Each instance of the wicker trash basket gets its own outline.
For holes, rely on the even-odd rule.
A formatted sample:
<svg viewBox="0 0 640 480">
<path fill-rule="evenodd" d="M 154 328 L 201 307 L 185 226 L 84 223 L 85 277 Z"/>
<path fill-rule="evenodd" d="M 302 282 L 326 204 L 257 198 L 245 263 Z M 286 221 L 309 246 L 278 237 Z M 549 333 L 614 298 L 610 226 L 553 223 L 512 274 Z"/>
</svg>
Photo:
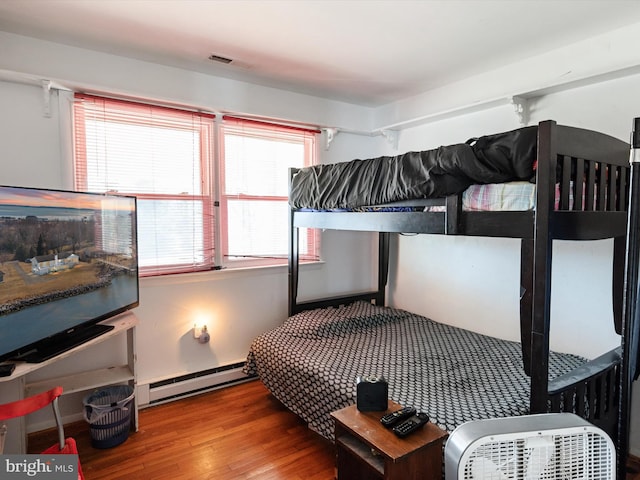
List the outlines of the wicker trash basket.
<svg viewBox="0 0 640 480">
<path fill-rule="evenodd" d="M 134 388 L 128 385 L 117 385 L 103 388 L 95 391 L 84 398 L 83 402 L 85 419 L 90 425 L 91 441 L 93 448 L 112 448 L 124 442 L 128 437 L 131 424 L 131 405 L 134 399 Z"/>
</svg>

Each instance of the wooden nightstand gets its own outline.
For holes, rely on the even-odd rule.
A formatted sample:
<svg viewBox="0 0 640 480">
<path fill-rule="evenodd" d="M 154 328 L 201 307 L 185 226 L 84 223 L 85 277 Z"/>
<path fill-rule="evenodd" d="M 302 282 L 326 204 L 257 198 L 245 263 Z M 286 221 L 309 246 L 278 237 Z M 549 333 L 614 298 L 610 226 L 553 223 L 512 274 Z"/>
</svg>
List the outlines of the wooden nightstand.
<svg viewBox="0 0 640 480">
<path fill-rule="evenodd" d="M 428 423 L 421 429 L 404 438 L 399 438 L 391 430 L 381 426 L 380 419 L 384 414 L 402 408 L 399 404 L 389 400 L 387 412 L 360 412 L 355 405 L 330 413 L 335 420 L 336 464 L 337 480 L 355 480 L 384 479 L 391 480 L 442 479 L 443 445 L 448 434 L 432 423 Z"/>
</svg>

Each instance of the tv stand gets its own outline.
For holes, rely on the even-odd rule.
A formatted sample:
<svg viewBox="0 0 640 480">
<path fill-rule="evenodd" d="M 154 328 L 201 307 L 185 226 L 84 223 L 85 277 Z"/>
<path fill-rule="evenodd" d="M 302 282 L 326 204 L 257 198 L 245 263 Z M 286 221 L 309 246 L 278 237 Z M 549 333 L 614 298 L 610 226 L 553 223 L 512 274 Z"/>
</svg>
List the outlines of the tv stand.
<svg viewBox="0 0 640 480">
<path fill-rule="evenodd" d="M 22 399 L 48 390 L 56 386 L 63 386 L 63 395 L 85 392 L 89 393 L 91 390 L 112 385 L 128 384 L 136 388 L 135 349 L 135 330 L 138 320 L 133 312 L 128 311 L 98 323 L 110 327 L 107 331 L 95 338 L 88 340 L 57 355 L 38 363 L 29 363 L 25 361 L 16 361 L 16 368 L 9 377 L 0 377 L 0 404 Z M 126 339 L 126 363 L 121 365 L 102 365 L 98 362 L 97 367 L 64 376 L 55 375 L 57 362 L 67 359 L 67 363 L 74 362 L 77 355 L 105 341 L 122 334 Z M 27 452 L 26 425 L 24 417 L 6 421 L 9 428 L 9 434 L 5 448 L 4 454 L 23 454 Z M 132 429 L 138 430 L 138 397 L 136 392 L 134 396 L 132 415 Z M 82 365 L 82 359 L 78 359 L 78 365 Z"/>
<path fill-rule="evenodd" d="M 73 329 L 72 331 L 66 332 L 44 339 L 37 343 L 33 349 L 10 360 L 14 361 L 23 361 L 29 363 L 41 363 L 79 346 L 88 341 L 98 337 L 114 329 L 113 325 L 99 323 Z"/>
</svg>

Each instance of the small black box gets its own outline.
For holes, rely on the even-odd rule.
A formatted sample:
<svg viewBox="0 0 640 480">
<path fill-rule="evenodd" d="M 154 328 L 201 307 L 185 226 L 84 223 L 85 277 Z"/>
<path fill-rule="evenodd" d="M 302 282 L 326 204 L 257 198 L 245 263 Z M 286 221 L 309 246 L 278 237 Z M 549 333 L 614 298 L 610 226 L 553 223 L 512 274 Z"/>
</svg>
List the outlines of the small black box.
<svg viewBox="0 0 640 480">
<path fill-rule="evenodd" d="M 13 372 L 15 369 L 15 364 L 13 363 L 4 363 L 0 364 L 0 377 L 10 376 Z"/>
<path fill-rule="evenodd" d="M 366 376 L 368 377 L 357 377 L 356 384 L 356 397 L 357 409 L 362 412 L 373 411 L 386 411 L 388 407 L 388 384 L 384 377 Z"/>
</svg>

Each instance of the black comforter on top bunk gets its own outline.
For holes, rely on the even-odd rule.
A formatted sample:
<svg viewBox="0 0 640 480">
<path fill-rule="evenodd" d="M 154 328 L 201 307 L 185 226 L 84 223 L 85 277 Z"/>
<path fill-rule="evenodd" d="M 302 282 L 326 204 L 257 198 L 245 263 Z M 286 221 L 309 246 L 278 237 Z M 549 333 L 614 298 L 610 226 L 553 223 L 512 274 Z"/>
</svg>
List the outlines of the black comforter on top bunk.
<svg viewBox="0 0 640 480">
<path fill-rule="evenodd" d="M 407 199 L 436 198 L 460 193 L 473 184 L 501 183 L 519 180 L 531 180 L 534 174 L 534 166 L 536 158 L 537 125 L 502 133 L 471 139 L 467 143 L 444 146 L 434 149 L 391 156 L 308 167 L 297 172 L 291 185 L 290 204 L 295 208 L 333 209 L 385 204 Z"/>
</svg>

